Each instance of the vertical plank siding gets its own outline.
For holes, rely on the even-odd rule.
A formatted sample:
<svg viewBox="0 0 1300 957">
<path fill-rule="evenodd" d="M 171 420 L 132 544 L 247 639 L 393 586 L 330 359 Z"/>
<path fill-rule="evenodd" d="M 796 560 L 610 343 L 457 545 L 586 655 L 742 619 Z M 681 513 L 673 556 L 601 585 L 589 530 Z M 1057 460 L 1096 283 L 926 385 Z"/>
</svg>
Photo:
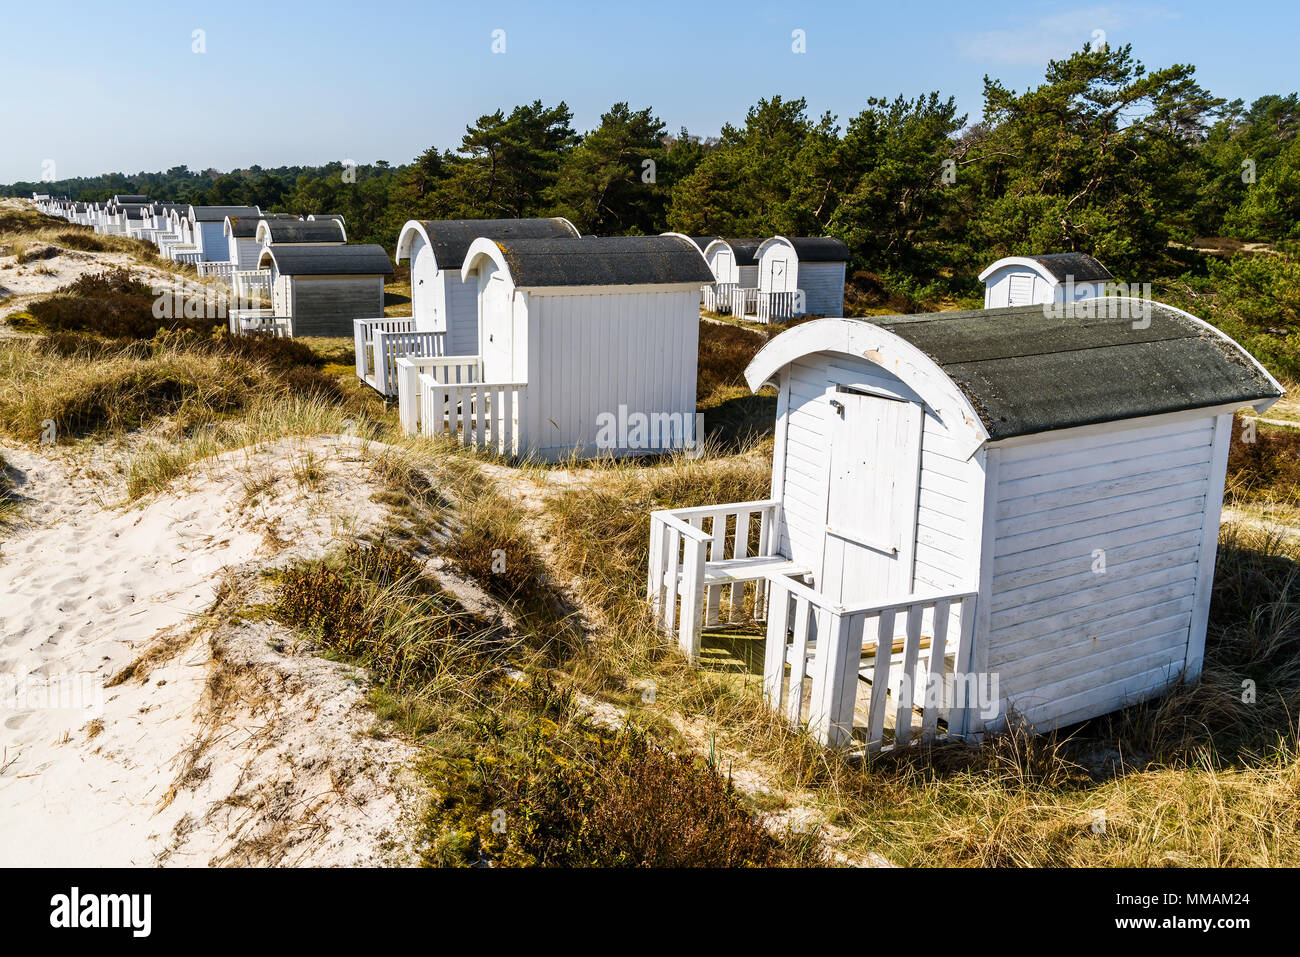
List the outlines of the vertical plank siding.
<svg viewBox="0 0 1300 957">
<path fill-rule="evenodd" d="M 294 336 L 352 336 L 354 319 L 376 315 L 382 311 L 383 295 L 383 278 L 378 276 L 336 277 L 301 277 L 293 277 L 291 314 Z"/>
<path fill-rule="evenodd" d="M 530 389 L 529 401 L 537 403 L 534 420 L 541 432 L 531 438 L 540 454 L 597 450 L 598 417 L 604 412 L 617 416 L 621 405 L 630 413 L 669 413 L 692 423 L 695 410 L 699 309 L 697 289 L 659 292 L 626 291 L 587 295 L 529 295 L 528 300 L 528 347 L 536 352 L 538 389 Z M 610 454 L 636 450 L 609 449 Z"/>
</svg>

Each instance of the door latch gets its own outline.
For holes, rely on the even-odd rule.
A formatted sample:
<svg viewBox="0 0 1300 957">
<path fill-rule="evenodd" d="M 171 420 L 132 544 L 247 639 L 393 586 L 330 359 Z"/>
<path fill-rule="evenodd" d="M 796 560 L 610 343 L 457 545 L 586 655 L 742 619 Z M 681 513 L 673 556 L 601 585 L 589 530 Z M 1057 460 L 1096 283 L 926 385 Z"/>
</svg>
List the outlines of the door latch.
<svg viewBox="0 0 1300 957">
<path fill-rule="evenodd" d="M 838 415 L 842 418 L 845 412 L 845 405 L 837 400 L 831 399 L 830 404 L 835 410 Z"/>
</svg>

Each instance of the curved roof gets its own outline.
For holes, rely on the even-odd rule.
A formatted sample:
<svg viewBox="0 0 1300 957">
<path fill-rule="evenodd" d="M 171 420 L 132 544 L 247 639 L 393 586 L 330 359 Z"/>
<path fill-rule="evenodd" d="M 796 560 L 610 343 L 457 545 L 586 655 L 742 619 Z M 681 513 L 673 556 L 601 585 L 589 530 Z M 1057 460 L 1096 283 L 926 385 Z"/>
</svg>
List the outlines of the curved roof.
<svg viewBox="0 0 1300 957">
<path fill-rule="evenodd" d="M 256 206 L 191 206 L 187 207 L 189 217 L 196 222 L 222 222 L 229 216 L 260 216 L 260 209 Z"/>
<path fill-rule="evenodd" d="M 1081 253 L 1060 253 L 1018 257 L 1005 257 L 992 264 L 979 275 L 980 281 L 984 281 L 995 272 L 1007 266 L 1020 266 L 1036 272 L 1050 283 L 1064 282 L 1069 278 L 1076 282 L 1110 281 L 1114 278 L 1107 268 L 1094 257 Z"/>
<path fill-rule="evenodd" d="M 465 256 L 461 277 L 466 279 L 474 270 L 480 257 L 487 256 L 507 272 L 516 287 L 563 287 L 638 285 L 704 284 L 713 281 L 713 274 L 697 248 L 689 240 L 663 236 L 636 236 L 630 237 L 588 238 L 576 242 L 566 239 L 516 239 L 503 241 L 484 238 L 476 239 Z"/>
<path fill-rule="evenodd" d="M 696 245 L 703 254 L 709 245 L 713 242 L 721 238 L 717 236 L 688 236 L 682 233 L 669 231 L 659 234 L 665 236 L 675 236 L 687 239 Z"/>
<path fill-rule="evenodd" d="M 860 319 L 822 319 L 803 324 L 776 337 L 760 351 L 745 372 L 752 389 L 760 388 L 778 369 L 802 355 L 824 350 L 863 356 L 896 372 L 897 355 L 924 356 L 959 390 L 990 440 L 1185 410 L 1256 402 L 1265 407 L 1285 392 L 1275 379 L 1233 340 L 1192 315 L 1161 303 L 1113 297 L 1083 301 L 1059 317 L 1041 305 Z M 884 337 L 868 349 L 852 347 L 853 326 L 871 327 Z M 1145 319 L 1135 310 L 1148 309 Z"/>
<path fill-rule="evenodd" d="M 133 195 L 119 194 L 112 197 L 112 202 L 122 205 L 130 204 L 133 205 L 141 205 L 146 204 L 150 201 L 145 195 Z"/>
<path fill-rule="evenodd" d="M 258 268 L 265 268 L 268 262 L 273 263 L 278 273 L 291 276 L 312 275 L 390 275 L 395 271 L 383 247 L 372 244 L 342 245 L 318 245 L 271 245 L 264 247 L 259 258 Z"/>
<path fill-rule="evenodd" d="M 309 221 L 316 221 L 333 220 L 337 221 L 341 224 L 345 224 L 345 217 L 341 214 L 310 214 L 305 218 Z"/>
<path fill-rule="evenodd" d="M 223 233 L 228 236 L 251 239 L 255 237 L 260 222 L 264 220 L 298 220 L 302 218 L 295 214 L 283 213 L 263 213 L 260 217 L 234 216 L 226 217 Z"/>
<path fill-rule="evenodd" d="M 739 266 L 752 266 L 757 264 L 758 251 L 764 240 L 760 238 L 729 239 L 718 237 L 709 242 L 704 249 L 704 254 L 706 258 L 715 245 L 726 246 L 732 250 L 735 263 Z"/>
<path fill-rule="evenodd" d="M 766 249 L 779 243 L 784 243 L 792 247 L 800 263 L 829 262 L 847 262 L 849 255 L 848 247 L 841 240 L 830 237 L 786 237 L 778 235 L 765 239 L 756 252 L 756 258 L 761 257 Z"/>
<path fill-rule="evenodd" d="M 541 219 L 487 219 L 477 220 L 407 221 L 399 236 L 395 257 L 398 262 L 408 258 L 415 238 L 420 237 L 434 250 L 435 261 L 440 269 L 460 269 L 468 250 L 476 238 L 485 237 L 494 239 L 549 238 L 576 238 L 579 232 L 567 219 L 557 217 Z"/>
<path fill-rule="evenodd" d="M 327 220 L 307 221 L 296 219 L 269 219 L 262 217 L 255 234 L 261 240 L 274 244 L 338 244 L 346 242 L 346 230 L 339 220 Z"/>
</svg>

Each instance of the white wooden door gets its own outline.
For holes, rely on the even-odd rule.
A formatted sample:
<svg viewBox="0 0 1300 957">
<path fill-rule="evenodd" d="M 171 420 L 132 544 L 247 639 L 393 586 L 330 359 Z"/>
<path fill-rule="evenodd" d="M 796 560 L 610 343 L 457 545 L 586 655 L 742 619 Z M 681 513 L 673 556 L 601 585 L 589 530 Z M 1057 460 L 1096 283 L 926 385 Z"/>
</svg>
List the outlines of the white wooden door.
<svg viewBox="0 0 1300 957">
<path fill-rule="evenodd" d="M 828 393 L 830 453 L 824 551 L 820 589 L 837 600 L 852 603 L 906 596 L 911 592 L 923 418 L 923 408 L 918 403 L 859 393 L 833 390 Z"/>
<path fill-rule="evenodd" d="M 508 284 L 498 271 L 494 271 L 481 288 L 479 314 L 483 323 L 482 338 L 484 374 L 484 381 L 508 382 L 514 380 L 513 354 L 513 321 L 511 297 Z"/>
<path fill-rule="evenodd" d="M 768 274 L 766 278 L 766 292 L 783 292 L 790 291 L 788 275 L 789 271 L 788 262 L 782 258 L 769 258 L 767 268 Z"/>
<path fill-rule="evenodd" d="M 1027 275 L 1011 275 L 1009 279 L 1009 294 L 1008 305 L 1013 306 L 1033 304 L 1034 277 Z"/>
<path fill-rule="evenodd" d="M 733 262 L 730 250 L 720 250 L 715 253 L 714 264 L 714 272 L 717 282 L 736 282 L 738 277 L 733 274 Z"/>
</svg>

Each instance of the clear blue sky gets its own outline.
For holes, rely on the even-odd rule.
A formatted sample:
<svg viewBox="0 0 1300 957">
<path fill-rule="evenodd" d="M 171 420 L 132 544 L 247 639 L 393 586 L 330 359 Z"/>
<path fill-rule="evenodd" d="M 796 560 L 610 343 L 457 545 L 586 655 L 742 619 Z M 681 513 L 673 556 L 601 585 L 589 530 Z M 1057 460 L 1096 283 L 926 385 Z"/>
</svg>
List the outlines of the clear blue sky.
<svg viewBox="0 0 1300 957">
<path fill-rule="evenodd" d="M 814 115 L 828 109 L 845 121 L 871 96 L 913 95 L 933 89 L 953 95 L 973 120 L 980 114 L 982 77 L 987 73 L 1020 90 L 1039 81 L 1048 58 L 1066 55 L 1102 29 L 1111 45 L 1130 43 L 1148 68 L 1191 61 L 1203 86 L 1228 99 L 1291 92 L 1300 85 L 1295 45 L 1300 34 L 1300 4 L 1287 0 L 1096 4 L 1029 0 L 1003 4 L 889 1 L 812 3 L 649 0 L 639 3 L 430 2 L 339 0 L 198 3 L 137 0 L 109 4 L 44 0 L 5 0 L 0 16 L 0 182 L 39 179 L 44 160 L 54 160 L 57 177 L 163 169 L 183 163 L 195 169 L 322 163 L 331 160 L 407 162 L 429 145 L 455 148 L 466 124 L 485 113 L 535 99 L 568 102 L 579 130 L 591 129 L 604 109 L 619 100 L 653 108 L 669 127 L 711 136 L 763 95 L 805 96 Z M 805 31 L 807 53 L 791 53 L 793 30 Z M 505 30 L 506 53 L 492 53 L 492 32 Z M 192 33 L 205 30 L 207 53 L 193 53 Z"/>
</svg>

